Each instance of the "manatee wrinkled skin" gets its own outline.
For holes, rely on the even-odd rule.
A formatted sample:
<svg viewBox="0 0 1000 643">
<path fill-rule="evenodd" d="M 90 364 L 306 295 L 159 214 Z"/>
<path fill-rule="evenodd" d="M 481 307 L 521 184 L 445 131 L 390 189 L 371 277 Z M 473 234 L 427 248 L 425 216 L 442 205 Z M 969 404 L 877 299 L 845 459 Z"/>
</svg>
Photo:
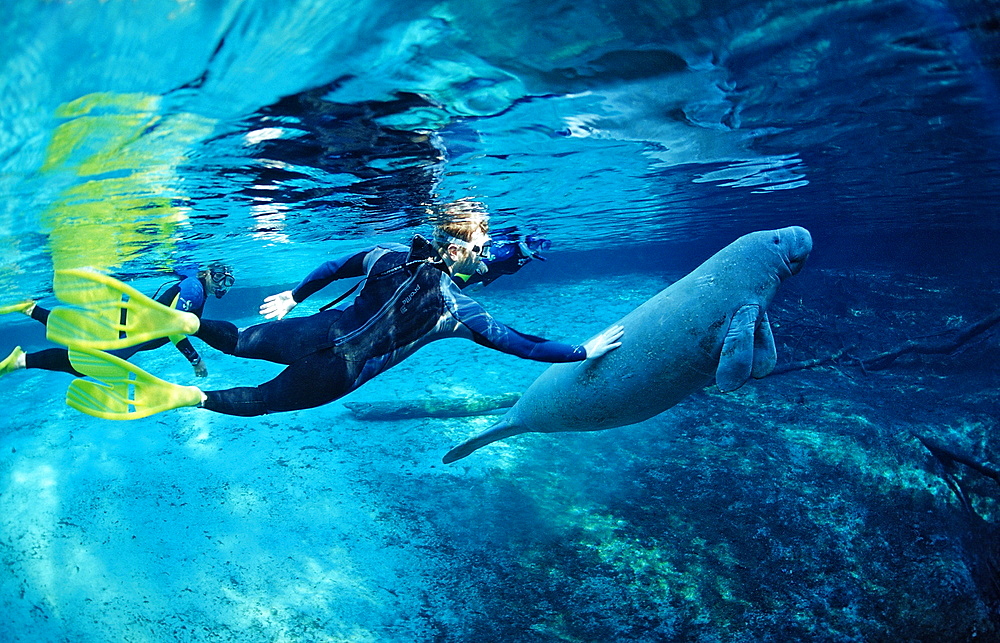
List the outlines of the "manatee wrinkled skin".
<svg viewBox="0 0 1000 643">
<path fill-rule="evenodd" d="M 625 328 L 620 347 L 597 359 L 551 366 L 537 378 L 515 405 L 489 430 L 449 451 L 442 461 L 451 463 L 492 442 L 525 432 L 595 431 L 637 423 L 661 413 L 714 379 L 722 392 L 738 389 L 751 377 L 765 377 L 775 367 L 776 351 L 766 311 L 782 280 L 798 273 L 813 247 L 809 231 L 797 225 L 772 231 L 759 231 L 744 235 L 617 322 Z"/>
</svg>

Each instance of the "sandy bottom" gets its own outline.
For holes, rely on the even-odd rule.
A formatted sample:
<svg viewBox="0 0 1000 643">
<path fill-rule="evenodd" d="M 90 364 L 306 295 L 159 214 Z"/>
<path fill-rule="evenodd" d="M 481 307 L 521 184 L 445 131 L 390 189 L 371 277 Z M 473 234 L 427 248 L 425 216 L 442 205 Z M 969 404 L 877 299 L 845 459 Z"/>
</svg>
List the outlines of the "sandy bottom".
<svg viewBox="0 0 1000 643">
<path fill-rule="evenodd" d="M 253 419 L 233 419 L 190 408 L 134 422 L 99 421 L 77 413 L 62 403 L 68 375 L 25 371 L 4 377 L 0 451 L 0 641 L 32 641 L 559 641 L 968 640 L 971 635 L 996 636 L 996 598 L 985 589 L 996 570 L 997 484 L 961 464 L 946 470 L 913 435 L 932 437 L 986 462 L 1000 452 L 997 428 L 1000 349 L 995 332 L 955 355 L 904 359 L 889 370 L 865 373 L 849 361 L 771 377 L 724 396 L 711 387 L 644 424 L 590 434 L 524 435 L 488 447 L 452 467 L 439 463 L 448 448 L 491 425 L 495 417 L 360 422 L 339 402 L 320 409 Z M 987 292 L 996 302 L 996 284 L 969 286 L 980 298 L 943 290 L 936 282 L 901 284 L 895 275 L 847 275 L 816 271 L 787 283 L 771 311 L 781 362 L 819 356 L 855 342 L 862 357 L 911 336 L 949 330 L 976 318 Z M 487 288 L 474 295 L 501 319 L 523 332 L 580 342 L 666 286 L 668 278 L 632 275 L 515 290 Z M 355 402 L 521 392 L 545 368 L 459 340 L 433 344 L 347 398 Z M 168 347 L 133 360 L 164 379 L 214 388 L 263 382 L 278 368 L 224 356 L 205 347 L 209 381 L 196 383 L 184 358 Z"/>
</svg>

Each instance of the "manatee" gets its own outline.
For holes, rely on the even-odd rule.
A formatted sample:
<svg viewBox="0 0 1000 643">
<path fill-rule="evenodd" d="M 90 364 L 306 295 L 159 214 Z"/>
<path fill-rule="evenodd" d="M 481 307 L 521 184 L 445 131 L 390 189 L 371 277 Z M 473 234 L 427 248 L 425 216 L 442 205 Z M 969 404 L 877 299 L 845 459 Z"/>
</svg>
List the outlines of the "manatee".
<svg viewBox="0 0 1000 643">
<path fill-rule="evenodd" d="M 633 424 L 654 417 L 714 380 L 722 392 L 737 390 L 751 378 L 763 378 L 775 368 L 777 353 L 766 311 L 781 282 L 800 271 L 813 246 L 808 230 L 795 226 L 771 231 L 757 231 L 741 237 L 617 322 L 625 328 L 620 347 L 595 360 L 552 365 L 533 382 L 517 403 L 492 428 L 452 449 L 442 459 L 449 464 L 488 444 L 520 433 L 539 432 L 595 431 Z"/>
</svg>

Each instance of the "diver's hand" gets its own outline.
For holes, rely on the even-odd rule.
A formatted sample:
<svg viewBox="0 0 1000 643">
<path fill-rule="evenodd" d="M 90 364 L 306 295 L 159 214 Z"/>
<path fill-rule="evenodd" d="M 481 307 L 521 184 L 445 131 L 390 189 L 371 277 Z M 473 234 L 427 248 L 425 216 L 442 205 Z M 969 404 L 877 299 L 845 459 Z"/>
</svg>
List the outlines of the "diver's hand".
<svg viewBox="0 0 1000 643">
<path fill-rule="evenodd" d="M 542 261 L 546 261 L 546 258 L 530 247 L 529 244 L 524 241 L 519 241 L 518 246 L 521 255 L 529 260 L 534 259 L 538 259 Z"/>
<path fill-rule="evenodd" d="M 297 304 L 292 295 L 292 291 L 288 290 L 265 298 L 264 302 L 259 309 L 260 314 L 264 316 L 268 319 L 281 319 L 289 313 Z"/>
<path fill-rule="evenodd" d="M 586 360 L 596 359 L 617 348 L 621 345 L 620 340 L 624 333 L 624 327 L 621 325 L 614 325 L 588 341 L 583 346 L 586 352 Z"/>
<path fill-rule="evenodd" d="M 196 377 L 207 377 L 208 371 L 203 359 L 199 359 L 198 361 L 192 364 Z"/>
</svg>

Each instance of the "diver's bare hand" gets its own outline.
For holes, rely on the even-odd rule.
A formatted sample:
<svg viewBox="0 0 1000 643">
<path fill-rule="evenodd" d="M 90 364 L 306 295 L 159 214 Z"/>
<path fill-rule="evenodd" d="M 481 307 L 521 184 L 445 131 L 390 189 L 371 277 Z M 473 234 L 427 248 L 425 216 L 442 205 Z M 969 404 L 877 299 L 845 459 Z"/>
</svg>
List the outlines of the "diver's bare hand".
<svg viewBox="0 0 1000 643">
<path fill-rule="evenodd" d="M 586 342 L 583 346 L 586 352 L 586 359 L 596 359 L 617 348 L 621 345 L 620 340 L 624 333 L 624 326 L 620 325 L 614 325 Z"/>
<path fill-rule="evenodd" d="M 268 319 L 281 319 L 291 311 L 297 304 L 292 295 L 292 291 L 288 290 L 265 298 L 264 302 L 259 309 L 260 314 L 264 316 Z"/>
</svg>

